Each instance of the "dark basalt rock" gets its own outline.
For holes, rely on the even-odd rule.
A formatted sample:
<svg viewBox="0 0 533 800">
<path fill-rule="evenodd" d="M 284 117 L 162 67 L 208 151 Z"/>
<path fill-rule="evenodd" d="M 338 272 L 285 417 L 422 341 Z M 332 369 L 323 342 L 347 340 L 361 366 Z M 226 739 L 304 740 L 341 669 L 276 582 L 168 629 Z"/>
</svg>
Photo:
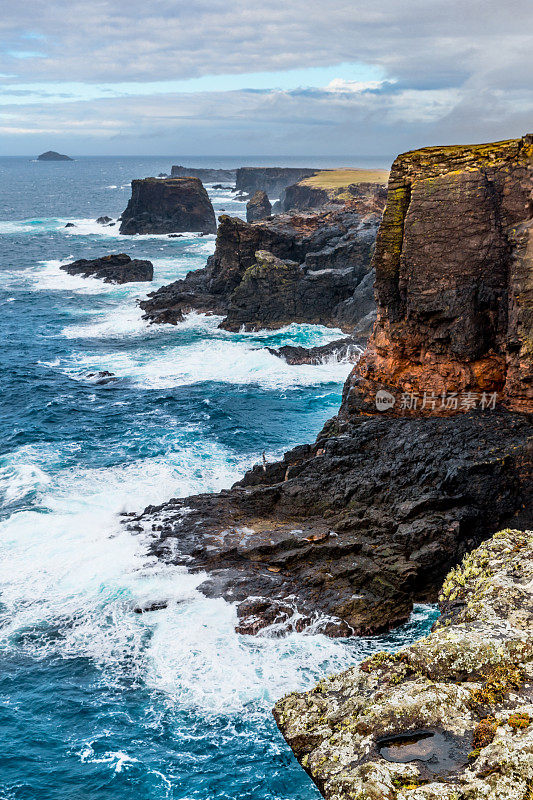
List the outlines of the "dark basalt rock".
<svg viewBox="0 0 533 800">
<path fill-rule="evenodd" d="M 73 223 L 68 222 L 64 227 L 67 228 L 73 228 L 77 226 Z"/>
<path fill-rule="evenodd" d="M 352 337 L 347 337 L 323 345 L 310 348 L 300 346 L 286 345 L 279 348 L 267 348 L 271 353 L 282 358 L 288 363 L 292 365 L 315 364 L 323 364 L 338 361 L 357 361 L 364 349 L 365 340 Z"/>
<path fill-rule="evenodd" d="M 101 279 L 105 282 L 121 284 L 129 282 L 148 281 L 153 280 L 153 266 L 151 262 L 146 260 L 132 260 L 127 254 L 114 254 L 91 260 L 83 259 L 61 266 L 61 269 L 72 275 L 81 275 L 85 277 L 93 277 Z"/>
<path fill-rule="evenodd" d="M 494 411 L 457 417 L 392 419 L 378 415 L 348 423 L 338 418 L 331 420 L 315 444 L 296 447 L 281 462 L 257 466 L 229 491 L 177 500 L 147 509 L 137 520 L 148 530 L 157 527 L 151 550 L 158 557 L 211 575 L 201 588 L 206 594 L 240 602 L 261 597 L 268 605 L 255 605 L 249 615 L 240 613 L 239 629 L 256 631 L 272 623 L 273 615 L 288 608 L 309 620 L 318 615 L 349 627 L 352 633 L 365 634 L 386 630 L 407 620 L 415 601 L 433 601 L 446 572 L 468 551 L 503 524 L 531 524 L 533 481 L 533 424 L 531 415 L 509 414 Z"/>
<path fill-rule="evenodd" d="M 246 208 L 246 214 L 247 222 L 252 222 L 265 219 L 271 216 L 272 208 L 267 195 L 264 191 L 257 191 L 248 202 Z"/>
<path fill-rule="evenodd" d="M 59 153 L 55 151 L 46 151 L 38 156 L 37 160 L 42 161 L 72 161 L 75 160 L 66 155 Z"/>
<path fill-rule="evenodd" d="M 216 220 L 211 202 L 200 180 L 193 177 L 162 180 L 164 179 L 149 178 L 132 181 L 132 196 L 122 216 L 120 233 L 128 235 L 137 234 L 160 234 L 178 232 L 201 232 L 207 234 L 216 232 Z"/>
<path fill-rule="evenodd" d="M 315 169 L 297 168 L 283 168 L 243 167 L 236 170 L 236 190 L 246 192 L 252 195 L 259 190 L 264 191 L 270 199 L 275 199 L 279 198 L 286 187 L 297 182 L 302 179 L 316 174 L 319 170 Z"/>
<path fill-rule="evenodd" d="M 105 225 L 111 222 L 112 222 L 112 218 L 109 217 L 104 215 L 97 218 L 96 221 L 99 224 Z"/>
<path fill-rule="evenodd" d="M 279 327 L 294 322 L 318 323 L 333 326 L 351 332 L 359 321 L 375 308 L 370 270 L 370 260 L 380 215 L 373 211 L 365 214 L 362 206 L 358 211 L 347 208 L 319 215 L 280 216 L 250 224 L 224 215 L 220 217 L 215 252 L 204 269 L 189 273 L 185 279 L 161 288 L 140 305 L 151 322 L 179 322 L 190 309 L 215 313 L 226 317 L 221 326 L 230 330 Z M 259 262 L 256 254 L 261 251 L 271 254 Z"/>
<path fill-rule="evenodd" d="M 227 183 L 234 184 L 236 177 L 236 170 L 200 168 L 193 168 L 178 165 L 172 166 L 171 173 L 171 178 L 192 177 L 198 178 L 203 183 Z M 222 186 L 212 188 L 227 188 Z"/>
</svg>

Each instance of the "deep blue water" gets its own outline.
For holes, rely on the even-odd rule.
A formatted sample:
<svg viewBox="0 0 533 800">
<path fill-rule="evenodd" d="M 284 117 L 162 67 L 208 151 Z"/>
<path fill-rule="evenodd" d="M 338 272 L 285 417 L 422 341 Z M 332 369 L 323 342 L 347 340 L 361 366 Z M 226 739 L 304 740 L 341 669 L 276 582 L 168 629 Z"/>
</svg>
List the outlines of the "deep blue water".
<svg viewBox="0 0 533 800">
<path fill-rule="evenodd" d="M 235 610 L 229 603 L 203 598 L 194 588 L 202 580 L 146 556 L 146 542 L 123 529 L 118 514 L 175 496 L 227 487 L 266 450 L 271 459 L 296 443 L 312 439 L 337 408 L 349 364 L 290 367 L 267 352 L 266 345 L 289 343 L 318 344 L 336 336 L 335 332 L 299 325 L 274 333 L 232 334 L 216 329 L 217 319 L 192 314 L 181 326 L 146 326 L 135 303 L 150 290 L 203 265 L 214 247 L 214 237 L 119 236 L 116 228 L 101 228 L 94 220 L 104 213 L 116 219 L 127 203 L 130 179 L 170 171 L 171 158 L 90 158 L 51 164 L 0 158 L 0 327 L 2 379 L 0 441 L 0 798 L 38 800 L 109 800 L 317 798 L 318 793 L 293 758 L 276 729 L 269 712 L 274 701 L 287 691 L 310 686 L 320 677 L 350 665 L 382 646 L 396 647 L 420 635 L 432 624 L 433 610 L 419 607 L 410 624 L 386 637 L 346 640 L 299 634 L 281 638 L 239 636 L 234 632 Z M 155 283 L 117 287 L 64 274 L 58 266 L 68 260 L 122 251 L 154 261 Z M 244 208 L 225 191 L 210 191 L 216 210 L 242 214 Z M 136 604 L 168 599 L 167 609 L 140 616 L 132 611 Z M 106 369 L 119 379 L 104 386 L 96 385 L 89 373 Z"/>
</svg>

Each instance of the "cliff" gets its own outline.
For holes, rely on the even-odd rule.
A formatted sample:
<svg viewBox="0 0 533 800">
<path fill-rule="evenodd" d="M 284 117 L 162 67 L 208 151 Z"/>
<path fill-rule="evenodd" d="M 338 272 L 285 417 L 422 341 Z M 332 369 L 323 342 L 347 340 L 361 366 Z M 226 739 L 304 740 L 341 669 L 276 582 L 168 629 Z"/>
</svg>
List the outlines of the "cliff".
<svg viewBox="0 0 533 800">
<path fill-rule="evenodd" d="M 328 208 L 332 208 L 350 201 L 352 207 L 357 208 L 358 203 L 368 204 L 374 198 L 377 206 L 383 204 L 386 198 L 386 186 L 389 174 L 388 170 L 343 169 L 318 171 L 314 176 L 305 178 L 285 189 L 281 198 L 281 207 L 283 211 L 293 213 Z"/>
<path fill-rule="evenodd" d="M 217 183 L 230 184 L 234 185 L 236 177 L 236 170 L 200 168 L 192 168 L 179 165 L 174 165 L 171 169 L 171 178 L 193 177 L 197 178 L 204 183 Z"/>
<path fill-rule="evenodd" d="M 199 178 L 185 178 L 165 179 L 147 178 L 132 181 L 132 195 L 121 218 L 120 233 L 129 235 L 136 234 L 159 234 L 175 232 L 191 232 L 216 233 L 216 220 L 211 202 Z"/>
<path fill-rule="evenodd" d="M 252 195 L 259 190 L 264 191 L 270 199 L 276 199 L 280 197 L 284 189 L 291 184 L 295 183 L 303 178 L 313 176 L 317 171 L 316 169 L 296 168 L 283 168 L 243 167 L 236 170 L 236 189 L 242 192 L 248 193 Z"/>
<path fill-rule="evenodd" d="M 531 338 L 533 311 L 533 136 L 487 145 L 428 148 L 398 156 L 390 173 L 387 205 L 375 248 L 376 294 L 379 310 L 377 325 L 365 355 L 352 375 L 349 410 L 371 410 L 377 389 L 384 388 L 398 399 L 392 414 L 399 409 L 401 394 L 429 395 L 497 393 L 499 402 L 512 409 L 532 410 L 533 398 L 533 342 Z"/>
<path fill-rule="evenodd" d="M 465 558 L 462 564 L 447 576 L 438 601 L 442 614 L 429 636 L 395 653 L 380 652 L 356 667 L 326 679 L 308 693 L 289 695 L 277 703 L 273 716 L 294 753 L 327 800 L 489 800 L 529 799 L 533 780 L 533 705 L 530 686 L 533 675 L 533 531 L 503 530 Z"/>
<path fill-rule="evenodd" d="M 190 308 L 224 315 L 223 327 L 236 331 L 243 325 L 250 329 L 278 327 L 294 322 L 304 322 L 338 326 L 350 332 L 374 307 L 370 261 L 380 216 L 372 199 L 367 208 L 361 205 L 357 211 L 345 206 L 333 213 L 298 216 L 278 216 L 251 224 L 226 216 L 220 217 L 215 253 L 209 260 L 205 269 L 192 272 L 184 279 L 163 287 L 141 304 L 146 318 L 153 322 L 179 322 Z M 255 256 L 260 252 L 270 254 L 265 258 Z M 282 270 L 279 260 L 287 262 Z"/>
<path fill-rule="evenodd" d="M 488 212 L 486 191 L 470 192 L 471 174 L 478 181 L 479 149 L 473 148 L 439 149 L 439 165 L 448 189 L 438 190 L 438 204 L 411 205 L 436 170 L 434 156 L 402 156 L 391 174 L 393 196 L 388 205 L 374 261 L 379 276 L 377 333 L 347 382 L 339 414 L 327 423 L 315 443 L 294 448 L 280 462 L 256 466 L 229 491 L 177 500 L 146 509 L 132 524 L 153 533 L 153 551 L 157 556 L 209 574 L 201 591 L 238 602 L 239 631 L 253 634 L 271 626 L 301 629 L 309 625 L 333 635 L 382 631 L 407 620 L 414 601 L 434 600 L 446 572 L 485 538 L 503 526 L 533 528 L 533 405 L 527 397 L 532 319 L 529 300 L 533 265 L 524 238 L 530 229 L 530 145 L 527 139 L 482 148 L 486 171 L 504 181 L 504 188 L 489 197 L 500 211 Z M 255 257 L 262 222 L 246 227 L 250 247 L 242 248 L 241 222 L 226 218 L 227 231 L 211 264 L 222 284 L 240 287 L 249 268 L 255 292 L 261 290 L 263 256 Z M 424 408 L 420 404 L 391 410 L 389 393 L 377 394 L 370 367 L 380 356 L 391 389 L 412 375 L 412 385 L 422 388 L 420 366 L 445 388 L 444 407 Z M 499 403 L 489 395 L 459 394 L 460 385 L 451 383 L 456 374 L 478 375 L 481 356 L 505 365 L 516 403 Z M 286 264 L 273 263 L 273 270 L 291 279 L 295 262 L 301 264 L 303 238 L 288 235 L 276 256 Z M 417 173 L 406 204 L 397 188 L 399 162 Z M 306 219 L 317 243 L 333 213 Z M 510 228 L 502 223 L 504 209 L 526 219 Z M 390 332 L 390 352 L 377 350 L 382 331 Z M 324 255 L 306 254 L 306 259 L 321 265 Z M 439 251 L 442 267 L 426 259 Z M 336 250 L 325 247 L 330 265 Z M 401 282 L 397 270 L 410 266 Z"/>
</svg>

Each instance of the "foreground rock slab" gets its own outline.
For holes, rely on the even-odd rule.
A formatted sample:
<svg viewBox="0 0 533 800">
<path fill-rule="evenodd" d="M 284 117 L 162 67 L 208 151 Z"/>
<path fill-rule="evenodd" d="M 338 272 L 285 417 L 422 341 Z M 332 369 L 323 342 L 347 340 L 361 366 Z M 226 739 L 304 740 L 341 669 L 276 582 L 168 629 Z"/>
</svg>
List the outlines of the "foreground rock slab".
<svg viewBox="0 0 533 800">
<path fill-rule="evenodd" d="M 216 233 L 216 220 L 212 204 L 200 180 L 193 177 L 184 178 L 166 179 L 149 178 L 132 181 L 132 195 L 121 218 L 120 233 L 128 235 L 137 234 L 158 234 L 187 232 Z"/>
<path fill-rule="evenodd" d="M 70 274 L 98 278 L 108 283 L 122 284 L 129 282 L 144 282 L 153 280 L 153 264 L 147 260 L 132 259 L 126 253 L 108 255 L 94 260 L 81 259 L 66 265 L 62 265 L 60 268 Z"/>
<path fill-rule="evenodd" d="M 507 529 L 496 534 L 468 556 L 447 576 L 439 598 L 442 614 L 428 637 L 395 653 L 379 652 L 357 667 L 324 680 L 308 693 L 292 693 L 277 703 L 273 715 L 288 744 L 327 800 L 526 800 L 532 796 L 533 777 L 533 532 Z"/>
</svg>

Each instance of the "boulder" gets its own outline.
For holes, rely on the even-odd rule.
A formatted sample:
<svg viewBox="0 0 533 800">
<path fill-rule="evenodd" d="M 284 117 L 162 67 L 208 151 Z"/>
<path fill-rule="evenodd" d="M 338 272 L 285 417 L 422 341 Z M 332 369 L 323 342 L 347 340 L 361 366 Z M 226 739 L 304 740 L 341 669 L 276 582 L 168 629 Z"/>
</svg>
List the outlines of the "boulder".
<svg viewBox="0 0 533 800">
<path fill-rule="evenodd" d="M 107 216 L 101 216 L 96 219 L 96 223 L 103 225 L 110 224 L 108 223 L 112 222 L 112 218 L 111 218 Z"/>
<path fill-rule="evenodd" d="M 396 652 L 379 652 L 355 667 L 325 679 L 307 693 L 292 693 L 275 704 L 274 718 L 289 745 L 326 800 L 376 800 L 383 797 L 392 800 L 513 800 L 530 796 L 533 774 L 533 705 L 530 688 L 533 677 L 533 531 L 504 529 L 472 553 L 447 576 L 438 601 L 442 614 L 428 637 Z"/>
<path fill-rule="evenodd" d="M 121 284 L 129 282 L 148 281 L 153 280 L 153 266 L 151 262 L 146 260 L 132 260 L 127 254 L 114 254 L 91 260 L 83 259 L 59 267 L 70 274 L 98 278 L 107 283 L 114 283 Z"/>
<path fill-rule="evenodd" d="M 265 219 L 271 216 L 272 207 L 266 193 L 262 191 L 257 191 L 248 202 L 246 208 L 246 216 L 247 222 L 253 222 L 259 220 Z"/>
<path fill-rule="evenodd" d="M 120 234 L 161 234 L 177 232 L 189 232 L 216 233 L 216 220 L 211 202 L 200 180 L 193 177 L 186 178 L 166 179 L 149 178 L 132 181 L 132 196 L 123 214 L 120 229 Z"/>
</svg>

